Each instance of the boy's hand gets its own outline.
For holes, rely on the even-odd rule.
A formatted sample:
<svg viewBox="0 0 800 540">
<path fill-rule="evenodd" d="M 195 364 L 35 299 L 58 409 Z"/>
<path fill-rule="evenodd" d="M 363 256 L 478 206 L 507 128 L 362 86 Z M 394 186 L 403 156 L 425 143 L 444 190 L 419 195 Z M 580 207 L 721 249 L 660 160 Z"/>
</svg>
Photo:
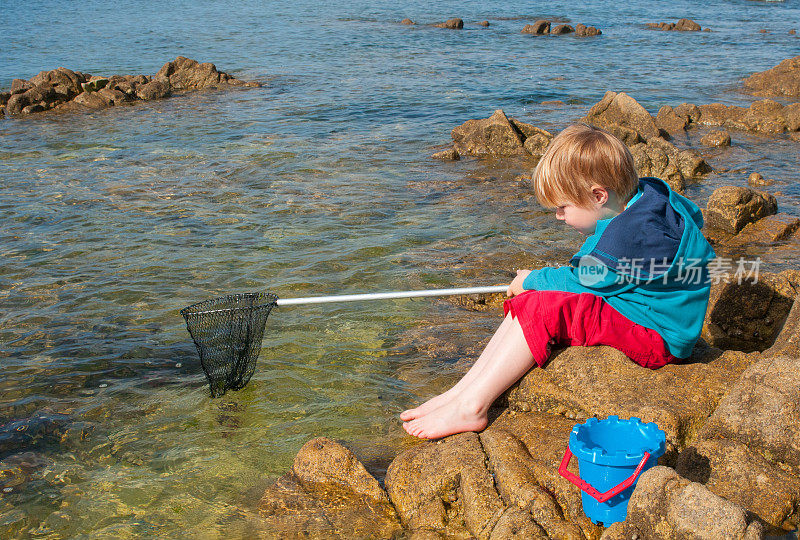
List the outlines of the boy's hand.
<svg viewBox="0 0 800 540">
<path fill-rule="evenodd" d="M 517 274 L 509 286 L 507 292 L 506 291 L 507 296 L 512 297 L 517 295 L 525 291 L 523 287 L 523 283 L 525 279 L 531 272 L 531 270 L 517 270 Z"/>
</svg>

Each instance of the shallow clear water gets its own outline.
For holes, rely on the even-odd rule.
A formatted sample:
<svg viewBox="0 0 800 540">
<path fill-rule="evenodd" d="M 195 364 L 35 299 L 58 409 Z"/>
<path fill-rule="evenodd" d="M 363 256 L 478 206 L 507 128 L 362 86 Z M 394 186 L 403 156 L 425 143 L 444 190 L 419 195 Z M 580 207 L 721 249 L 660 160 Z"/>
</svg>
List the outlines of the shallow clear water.
<svg viewBox="0 0 800 540">
<path fill-rule="evenodd" d="M 245 389 L 212 401 L 178 310 L 191 303 L 228 292 L 269 290 L 283 297 L 505 283 L 514 269 L 542 261 L 564 260 L 580 242 L 532 202 L 521 179 L 530 163 L 468 160 L 450 164 L 427 158 L 449 141 L 451 127 L 502 108 L 511 116 L 554 131 L 583 115 L 608 90 L 627 91 L 654 113 L 663 104 L 752 101 L 737 91 L 739 78 L 800 53 L 800 40 L 787 33 L 800 18 L 798 2 L 627 2 L 560 2 L 529 6 L 497 2 L 293 2 L 185 2 L 181 3 L 25 2 L 11 0 L 0 13 L 0 88 L 59 65 L 94 74 L 153 73 L 178 54 L 215 63 L 221 70 L 266 83 L 262 89 L 201 92 L 156 102 L 90 113 L 0 120 L 0 448 L 3 465 L 0 536 L 64 537 L 248 535 L 259 488 L 287 470 L 298 447 L 315 435 L 345 439 L 376 474 L 408 443 L 395 416 L 403 408 L 452 383 L 496 323 L 496 315 L 466 312 L 441 299 L 277 308 L 270 317 L 256 374 Z M 708 158 L 732 171 L 689 186 L 688 194 L 701 204 L 719 183 L 744 183 L 751 169 L 778 179 L 782 210 L 800 215 L 798 142 L 734 133 L 734 148 Z M 524 36 L 519 32 L 526 23 L 555 16 L 600 27 L 600 38 Z M 714 32 L 694 34 L 647 31 L 644 22 L 673 20 L 690 16 Z M 465 19 L 463 32 L 396 24 L 404 16 L 426 24 L 455 16 Z M 794 263 L 796 252 L 771 254 L 775 269 Z"/>
</svg>

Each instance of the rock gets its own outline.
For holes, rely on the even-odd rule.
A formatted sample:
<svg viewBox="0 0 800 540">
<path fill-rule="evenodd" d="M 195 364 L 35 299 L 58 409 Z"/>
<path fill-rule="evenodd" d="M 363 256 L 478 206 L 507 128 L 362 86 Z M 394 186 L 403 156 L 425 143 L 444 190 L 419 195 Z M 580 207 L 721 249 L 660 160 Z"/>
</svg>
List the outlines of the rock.
<svg viewBox="0 0 800 540">
<path fill-rule="evenodd" d="M 787 131 L 794 132 L 800 130 L 800 103 L 793 103 L 784 107 L 782 111 Z"/>
<path fill-rule="evenodd" d="M 489 21 L 484 20 L 478 24 L 483 27 L 489 27 L 490 25 Z"/>
<path fill-rule="evenodd" d="M 660 136 L 659 130 L 652 117 L 639 103 L 624 92 L 618 92 L 608 91 L 600 102 L 592 107 L 582 121 L 599 127 L 607 129 L 611 126 L 621 126 L 632 130 L 644 140 Z"/>
<path fill-rule="evenodd" d="M 11 96 L 11 92 L 0 92 L 0 106 L 5 106 L 10 98 Z"/>
<path fill-rule="evenodd" d="M 746 510 L 738 505 L 715 494 L 701 485 L 681 477 L 670 467 L 656 466 L 643 473 L 639 479 L 629 502 L 627 517 L 621 528 L 631 535 L 638 533 L 639 537 L 651 540 L 671 540 L 676 538 L 713 539 L 759 539 L 764 537 L 763 527 L 756 521 L 749 522 Z"/>
<path fill-rule="evenodd" d="M 532 125 L 517 120 L 512 118 L 510 122 L 522 135 L 524 139 L 524 147 L 533 157 L 541 157 L 554 137 L 552 133 Z"/>
<path fill-rule="evenodd" d="M 537 20 L 535 23 L 526 25 L 523 29 L 522 33 L 538 35 L 549 34 L 551 25 L 550 21 L 546 20 Z"/>
<path fill-rule="evenodd" d="M 718 130 L 713 130 L 699 140 L 703 145 L 711 147 L 729 147 L 731 144 L 731 138 L 729 132 Z"/>
<path fill-rule="evenodd" d="M 699 31 L 703 28 L 696 22 L 690 19 L 685 18 L 681 18 L 676 24 L 674 30 L 677 31 Z"/>
<path fill-rule="evenodd" d="M 160 99 L 166 97 L 170 94 L 169 85 L 160 80 L 153 80 L 141 85 L 136 88 L 136 96 L 142 100 L 149 100 Z"/>
<path fill-rule="evenodd" d="M 760 219 L 756 222 L 747 224 L 739 233 L 731 237 L 722 239 L 722 241 L 717 240 L 717 243 L 721 243 L 728 247 L 734 247 L 745 248 L 760 244 L 765 245 L 771 244 L 785 240 L 791 236 L 797 231 L 800 224 L 800 219 L 784 213 L 780 213 Z"/>
<path fill-rule="evenodd" d="M 581 37 L 590 37 L 600 35 L 603 33 L 595 27 L 591 26 L 587 26 L 583 24 L 576 24 L 575 30 L 576 36 Z"/>
<path fill-rule="evenodd" d="M 743 81 L 744 87 L 753 94 L 759 96 L 769 96 L 773 95 L 791 97 L 800 97 L 800 55 L 796 57 L 784 60 L 776 66 L 765 71 L 755 73 Z"/>
<path fill-rule="evenodd" d="M 413 25 L 415 24 L 414 21 L 408 18 L 406 18 L 401 21 L 401 24 L 406 25 Z"/>
<path fill-rule="evenodd" d="M 76 104 L 92 109 L 98 109 L 110 106 L 110 102 L 97 92 L 83 92 L 70 102 Z"/>
<path fill-rule="evenodd" d="M 166 84 L 173 90 L 194 90 L 225 85 L 245 86 L 246 83 L 223 72 L 219 72 L 213 63 L 200 63 L 194 60 L 179 56 L 174 61 L 168 62 L 159 70 L 153 78 Z"/>
<path fill-rule="evenodd" d="M 646 26 L 652 29 L 668 31 L 699 31 L 702 29 L 700 25 L 691 19 L 682 18 L 676 23 L 668 23 L 664 22 L 658 23 L 647 23 Z"/>
<path fill-rule="evenodd" d="M 743 187 L 731 186 L 723 186 L 714 191 L 709 199 L 705 214 L 707 227 L 717 228 L 732 234 L 738 233 L 746 224 L 757 221 L 764 217 L 777 213 L 777 202 L 774 196 Z"/>
<path fill-rule="evenodd" d="M 108 88 L 103 88 L 97 92 L 97 95 L 104 99 L 108 104 L 110 106 L 118 105 L 128 100 L 128 98 L 126 94 L 119 90 L 112 89 Z"/>
<path fill-rule="evenodd" d="M 698 178 L 712 170 L 705 161 L 695 150 L 680 150 L 669 142 L 659 137 L 653 137 L 648 140 L 646 144 L 642 143 L 632 145 L 630 149 L 639 176 L 653 176 L 665 180 L 676 192 L 683 192 L 685 185 L 685 178 Z"/>
<path fill-rule="evenodd" d="M 764 178 L 760 173 L 754 172 L 749 175 L 748 180 L 748 184 L 755 187 L 766 186 L 771 185 L 773 182 Z"/>
<path fill-rule="evenodd" d="M 25 80 L 21 79 L 12 79 L 11 94 L 20 94 L 25 92 L 34 86 L 34 85 Z"/>
<path fill-rule="evenodd" d="M 551 28 L 550 33 L 552 35 L 561 35 L 571 33 L 573 33 L 575 30 L 571 25 L 567 24 L 561 24 Z"/>
<path fill-rule="evenodd" d="M 441 23 L 435 24 L 434 26 L 439 28 L 454 29 L 463 29 L 463 20 L 459 18 L 453 18 Z"/>
<path fill-rule="evenodd" d="M 487 538 L 507 507 L 494 487 L 494 480 L 486 464 L 486 457 L 477 434 L 468 432 L 444 438 L 436 442 L 425 442 L 407 450 L 395 458 L 388 469 L 385 480 L 386 489 L 405 526 L 412 531 L 421 530 L 435 531 L 448 537 L 468 537 Z"/>
<path fill-rule="evenodd" d="M 108 78 L 99 76 L 93 76 L 88 80 L 81 85 L 83 92 L 94 92 L 99 90 L 103 88 L 108 84 L 109 80 Z"/>
<path fill-rule="evenodd" d="M 800 523 L 800 404 L 800 361 L 797 357 L 773 354 L 771 349 L 763 354 L 763 359 L 746 370 L 724 398 L 700 431 L 696 440 L 678 457 L 677 470 L 682 476 L 704 484 L 706 488 L 754 513 L 769 526 L 770 535 L 796 529 Z M 792 327 L 785 327 L 781 334 L 787 333 L 792 340 L 797 337 L 797 319 L 791 315 L 786 323 L 792 322 Z M 778 341 L 786 341 L 779 336 Z"/>
<path fill-rule="evenodd" d="M 674 460 L 678 450 L 682 449 L 694 436 L 742 371 L 759 358 L 756 353 L 748 354 L 736 351 L 723 351 L 698 345 L 692 358 L 681 364 L 667 365 L 655 371 L 639 366 L 615 349 L 608 347 L 570 347 L 554 352 L 544 369 L 532 369 L 506 394 L 509 407 L 514 411 L 535 411 L 568 416 L 580 422 L 593 415 L 601 419 L 616 413 L 621 418 L 639 417 L 645 422 L 655 422 L 667 434 L 667 452 L 660 462 L 667 464 Z"/>
<path fill-rule="evenodd" d="M 751 262 L 726 261 L 718 258 L 710 267 L 713 281 L 708 308 L 702 331 L 702 338 L 710 345 L 724 350 L 755 351 L 764 351 L 773 345 L 786 320 L 798 291 L 788 275 L 780 274 L 764 274 Z M 796 226 L 800 226 L 800 220 L 796 220 Z M 724 279 L 718 279 L 724 273 Z"/>
<path fill-rule="evenodd" d="M 327 438 L 317 438 L 305 444 L 296 457 L 292 470 L 265 491 L 259 503 L 259 513 L 270 532 L 279 537 L 304 538 L 309 535 L 313 537 L 368 538 L 390 538 L 401 530 L 400 522 L 385 493 L 378 483 L 348 449 Z"/>
<path fill-rule="evenodd" d="M 689 119 L 685 116 L 678 115 L 672 107 L 668 105 L 664 105 L 659 110 L 655 121 L 656 127 L 671 134 L 684 133 L 689 124 Z"/>
<path fill-rule="evenodd" d="M 790 34 L 788 35 L 794 35 L 796 34 L 796 30 L 794 29 L 790 29 L 788 33 Z"/>
<path fill-rule="evenodd" d="M 449 149 L 445 150 L 432 154 L 430 158 L 448 161 L 455 161 L 460 159 L 460 156 L 458 152 L 454 147 Z"/>
<path fill-rule="evenodd" d="M 492 116 L 487 119 L 477 120 L 470 120 L 452 130 L 451 134 L 454 141 L 454 147 L 459 155 L 471 155 L 476 156 L 487 155 L 498 156 L 519 155 L 525 153 L 524 140 L 522 135 L 509 120 L 501 109 L 497 109 Z"/>
</svg>

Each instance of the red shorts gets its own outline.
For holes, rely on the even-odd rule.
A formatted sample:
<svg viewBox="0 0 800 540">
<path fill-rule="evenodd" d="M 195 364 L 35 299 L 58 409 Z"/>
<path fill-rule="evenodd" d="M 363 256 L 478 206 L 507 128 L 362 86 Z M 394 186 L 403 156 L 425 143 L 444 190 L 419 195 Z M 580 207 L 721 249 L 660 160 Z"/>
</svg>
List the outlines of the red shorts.
<svg viewBox="0 0 800 540">
<path fill-rule="evenodd" d="M 662 338 L 656 331 L 637 324 L 624 317 L 600 297 L 587 293 L 580 294 L 555 291 L 527 291 L 505 301 L 504 312 L 518 319 L 535 362 L 542 368 L 550 355 L 550 345 L 586 346 L 607 345 L 619 350 L 641 366 L 654 369 L 680 360 L 669 352 Z"/>
</svg>

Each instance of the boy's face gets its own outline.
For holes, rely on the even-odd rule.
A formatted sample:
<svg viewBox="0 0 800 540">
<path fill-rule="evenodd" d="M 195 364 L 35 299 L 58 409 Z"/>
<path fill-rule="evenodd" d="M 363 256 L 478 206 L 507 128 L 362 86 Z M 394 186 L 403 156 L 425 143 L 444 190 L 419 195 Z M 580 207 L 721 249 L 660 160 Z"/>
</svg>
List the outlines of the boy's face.
<svg viewBox="0 0 800 540">
<path fill-rule="evenodd" d="M 590 235 L 595 232 L 596 225 L 598 220 L 603 218 L 601 208 L 586 208 L 570 203 L 564 203 L 556 208 L 556 219 L 563 221 L 583 234 Z"/>
<path fill-rule="evenodd" d="M 621 203 L 614 192 L 597 185 L 592 185 L 592 191 L 591 204 L 587 207 L 564 201 L 556 207 L 556 218 L 586 235 L 594 234 L 598 220 L 611 218 L 625 210 L 625 204 Z"/>
</svg>

